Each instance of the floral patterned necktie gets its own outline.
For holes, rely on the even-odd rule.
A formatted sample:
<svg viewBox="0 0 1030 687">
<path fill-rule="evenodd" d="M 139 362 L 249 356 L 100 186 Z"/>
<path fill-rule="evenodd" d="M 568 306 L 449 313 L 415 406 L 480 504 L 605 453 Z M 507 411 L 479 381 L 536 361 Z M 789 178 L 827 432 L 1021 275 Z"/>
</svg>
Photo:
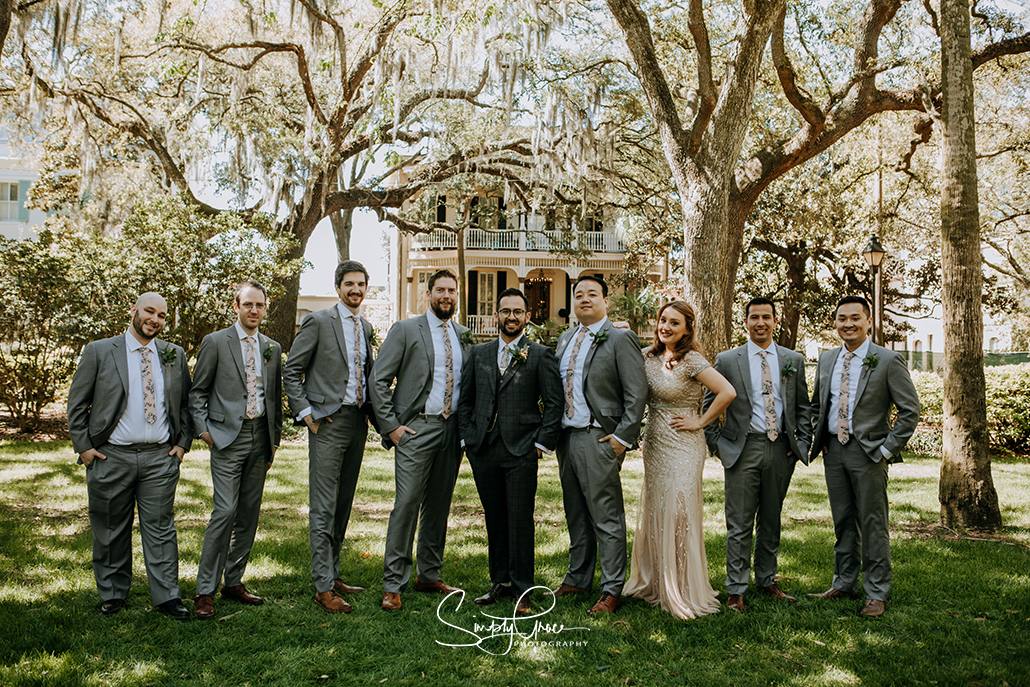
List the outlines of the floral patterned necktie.
<svg viewBox="0 0 1030 687">
<path fill-rule="evenodd" d="M 851 361 L 855 354 L 849 351 L 845 351 L 843 359 L 843 366 L 838 404 L 837 433 L 837 438 L 841 444 L 846 444 L 850 438 L 848 421 L 849 415 L 850 371 L 850 367 Z"/>
<path fill-rule="evenodd" d="M 145 421 L 151 425 L 155 424 L 157 419 L 156 408 L 156 396 L 152 365 L 149 356 L 150 350 L 146 347 L 140 347 L 141 360 L 141 372 L 143 389 L 144 411 Z"/>
<path fill-rule="evenodd" d="M 361 339 L 362 335 L 359 316 L 354 316 L 354 339 L 355 343 L 353 364 L 356 381 L 356 403 L 359 408 L 363 405 L 364 397 L 364 372 L 361 353 L 362 353 Z"/>
<path fill-rule="evenodd" d="M 449 322 L 444 322 L 441 326 L 443 330 L 445 358 L 445 385 L 442 416 L 445 420 L 451 415 L 453 398 L 454 382 L 454 369 L 452 343 L 450 335 Z"/>
<path fill-rule="evenodd" d="M 254 336 L 248 336 L 243 339 L 246 343 L 246 353 L 245 368 L 247 393 L 246 410 L 245 415 L 247 419 L 252 419 L 258 416 L 258 404 L 257 371 L 254 345 L 255 341 Z"/>
<path fill-rule="evenodd" d="M 589 330 L 586 326 L 582 326 L 574 343 L 565 377 L 565 395 L 566 417 L 571 420 L 574 415 L 574 408 L 573 385 L 576 362 L 578 354 L 584 339 Z"/>
<path fill-rule="evenodd" d="M 766 427 L 766 433 L 770 441 L 776 441 L 779 435 L 778 431 L 775 405 L 773 395 L 773 386 L 770 367 L 766 357 L 769 351 L 760 351 L 761 361 L 761 372 L 762 392 L 764 404 Z"/>
<path fill-rule="evenodd" d="M 506 344 L 502 349 L 501 358 L 499 369 L 502 376 L 504 375 L 511 361 L 511 351 L 510 344 Z"/>
</svg>

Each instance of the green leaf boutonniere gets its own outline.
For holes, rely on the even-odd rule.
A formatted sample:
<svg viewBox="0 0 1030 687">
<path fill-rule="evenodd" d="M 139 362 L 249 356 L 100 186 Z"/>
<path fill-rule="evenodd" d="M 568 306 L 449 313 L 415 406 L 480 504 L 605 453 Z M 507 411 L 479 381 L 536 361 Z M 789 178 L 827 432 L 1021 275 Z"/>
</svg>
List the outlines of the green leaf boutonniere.
<svg viewBox="0 0 1030 687">
<path fill-rule="evenodd" d="M 525 343 L 518 346 L 514 346 L 509 349 L 511 356 L 513 360 L 525 363 L 527 361 L 529 346 Z"/>
<path fill-rule="evenodd" d="M 607 340 L 608 338 L 608 330 L 602 329 L 596 333 L 592 333 L 591 335 L 593 338 L 593 345 L 595 346 Z"/>
<path fill-rule="evenodd" d="M 863 360 L 863 367 L 867 368 L 870 371 L 874 371 L 879 361 L 879 357 L 875 355 L 871 354 L 867 354 Z"/>
<path fill-rule="evenodd" d="M 368 337 L 368 344 L 373 347 L 379 347 L 379 342 L 376 330 L 373 327 Z"/>
<path fill-rule="evenodd" d="M 466 329 L 466 330 L 462 332 L 459 338 L 460 344 L 463 346 L 470 346 L 474 344 L 474 338 L 471 330 Z"/>
<path fill-rule="evenodd" d="M 162 362 L 167 365 L 170 365 L 174 363 L 176 359 L 176 350 L 170 346 L 164 349 L 159 355 Z"/>
<path fill-rule="evenodd" d="M 263 352 L 263 360 L 266 362 L 270 361 L 274 353 L 275 349 L 275 344 L 269 343 Z"/>
<path fill-rule="evenodd" d="M 782 379 L 786 380 L 792 377 L 796 373 L 796 369 L 794 367 L 792 361 L 788 361 L 783 367 L 781 371 L 782 375 Z"/>
</svg>

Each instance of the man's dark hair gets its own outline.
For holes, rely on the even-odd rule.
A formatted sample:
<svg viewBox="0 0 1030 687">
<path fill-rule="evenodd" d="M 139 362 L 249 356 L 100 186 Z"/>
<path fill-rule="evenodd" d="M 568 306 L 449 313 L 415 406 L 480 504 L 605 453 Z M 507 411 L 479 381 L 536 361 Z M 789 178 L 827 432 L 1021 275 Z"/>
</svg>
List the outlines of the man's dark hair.
<svg viewBox="0 0 1030 687">
<path fill-rule="evenodd" d="M 238 306 L 240 303 L 240 296 L 242 291 L 246 288 L 253 288 L 260 291 L 264 296 L 267 302 L 267 288 L 260 283 L 254 280 L 246 280 L 236 285 L 234 297 L 234 301 Z"/>
<path fill-rule="evenodd" d="M 774 319 L 776 316 L 776 307 L 774 302 L 768 298 L 760 297 L 754 297 L 745 305 L 745 320 L 749 317 L 751 307 L 758 305 L 768 305 L 772 307 Z"/>
<path fill-rule="evenodd" d="M 511 287 L 513 288 L 507 288 L 498 295 L 496 310 L 500 311 L 500 304 L 502 299 L 507 297 L 518 296 L 523 300 L 526 309 L 528 312 L 529 306 L 528 300 L 523 292 L 517 288 Z"/>
<path fill-rule="evenodd" d="M 574 293 L 579 284 L 586 281 L 591 281 L 601 285 L 603 298 L 608 296 L 608 287 L 604 279 L 600 275 L 586 274 L 582 274 L 576 281 L 573 286 L 572 291 Z"/>
<path fill-rule="evenodd" d="M 359 272 L 363 274 L 367 285 L 370 279 L 367 271 L 363 265 L 356 261 L 348 260 L 339 264 L 335 272 L 335 286 L 339 287 L 347 273 L 354 272 Z"/>
<path fill-rule="evenodd" d="M 444 278 L 448 278 L 453 280 L 457 286 L 458 281 L 456 275 L 450 270 L 446 268 L 439 270 L 430 276 L 427 285 L 427 291 L 432 291 L 437 280 Z"/>
<path fill-rule="evenodd" d="M 860 304 L 862 307 L 867 317 L 871 317 L 871 308 L 869 302 L 862 296 L 850 295 L 844 297 L 839 300 L 835 309 L 835 319 L 841 306 L 849 304 Z"/>
</svg>

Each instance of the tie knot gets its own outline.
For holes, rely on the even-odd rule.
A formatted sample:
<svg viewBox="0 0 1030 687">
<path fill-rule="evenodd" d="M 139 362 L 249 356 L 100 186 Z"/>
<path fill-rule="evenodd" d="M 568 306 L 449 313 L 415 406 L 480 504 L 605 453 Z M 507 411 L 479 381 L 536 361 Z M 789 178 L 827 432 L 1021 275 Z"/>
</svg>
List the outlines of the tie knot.
<svg viewBox="0 0 1030 687">
<path fill-rule="evenodd" d="M 254 343 L 255 339 L 253 336 L 248 336 L 244 338 L 245 341 L 249 343 Z"/>
<path fill-rule="evenodd" d="M 853 352 L 849 351 L 845 351 L 844 356 L 844 361 L 846 362 L 850 362 L 850 361 L 856 354 Z"/>
</svg>

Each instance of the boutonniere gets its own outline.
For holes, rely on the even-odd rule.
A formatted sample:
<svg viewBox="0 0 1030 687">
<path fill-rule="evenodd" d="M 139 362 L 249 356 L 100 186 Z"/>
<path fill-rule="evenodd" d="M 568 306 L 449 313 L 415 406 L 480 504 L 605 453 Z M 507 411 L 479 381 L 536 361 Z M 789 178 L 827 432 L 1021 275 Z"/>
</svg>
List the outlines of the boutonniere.
<svg viewBox="0 0 1030 687">
<path fill-rule="evenodd" d="M 474 344 L 474 339 L 471 330 L 466 329 L 466 330 L 462 332 L 459 338 L 460 344 L 463 346 L 470 346 Z"/>
<path fill-rule="evenodd" d="M 169 346 L 160 352 L 159 356 L 162 362 L 167 365 L 170 365 L 174 363 L 176 359 L 176 350 L 170 346 Z"/>
<path fill-rule="evenodd" d="M 527 361 L 529 348 L 528 344 L 520 344 L 522 345 L 510 347 L 509 350 L 511 356 L 514 361 L 519 361 L 524 363 Z"/>
<path fill-rule="evenodd" d="M 262 353 L 264 362 L 269 362 L 274 353 L 275 349 L 275 344 L 269 343 Z"/>
<path fill-rule="evenodd" d="M 608 338 L 608 329 L 602 329 L 597 332 L 590 335 L 593 337 L 593 345 L 595 346 L 607 340 Z"/>
<path fill-rule="evenodd" d="M 863 360 L 863 366 L 871 372 L 875 369 L 879 361 L 879 356 L 871 354 L 867 354 Z"/>
<path fill-rule="evenodd" d="M 793 376 L 796 372 L 796 371 L 792 363 L 792 361 L 788 361 L 781 371 L 782 375 L 782 379 L 786 380 Z"/>
<path fill-rule="evenodd" d="M 379 347 L 379 342 L 376 330 L 373 327 L 368 337 L 368 344 L 373 347 Z"/>
</svg>

